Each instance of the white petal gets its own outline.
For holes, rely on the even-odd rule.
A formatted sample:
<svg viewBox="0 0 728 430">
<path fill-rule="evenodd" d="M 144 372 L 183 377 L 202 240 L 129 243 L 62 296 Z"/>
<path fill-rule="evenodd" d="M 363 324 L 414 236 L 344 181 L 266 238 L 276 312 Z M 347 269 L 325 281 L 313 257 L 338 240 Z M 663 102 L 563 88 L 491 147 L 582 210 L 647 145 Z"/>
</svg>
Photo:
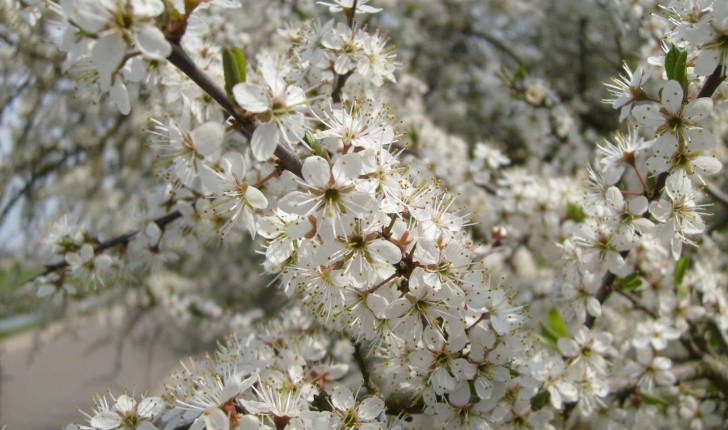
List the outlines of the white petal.
<svg viewBox="0 0 728 430">
<path fill-rule="evenodd" d="M 448 399 L 451 404 L 455 406 L 462 407 L 466 407 L 470 400 L 470 387 L 468 383 L 463 380 L 459 385 L 453 392 L 449 394 Z"/>
<path fill-rule="evenodd" d="M 258 85 L 245 82 L 246 83 L 239 83 L 233 87 L 233 94 L 237 103 L 246 110 L 253 113 L 261 113 L 270 110 L 268 98 L 262 87 Z"/>
<path fill-rule="evenodd" d="M 628 208 L 630 214 L 637 215 L 642 215 L 647 211 L 649 203 L 648 199 L 644 196 L 638 196 L 630 201 Z"/>
<path fill-rule="evenodd" d="M 244 182 L 245 178 L 247 174 L 247 164 L 244 156 L 239 152 L 235 151 L 225 155 L 223 164 L 225 171 L 228 175 L 233 177 L 237 182 Z"/>
<path fill-rule="evenodd" d="M 671 249 L 673 258 L 677 261 L 680 257 L 682 249 L 683 244 L 682 240 L 678 237 L 673 237 L 671 241 Z"/>
<path fill-rule="evenodd" d="M 136 405 L 136 401 L 131 397 L 127 395 L 121 395 L 116 399 L 115 409 L 123 413 L 125 413 L 133 410 L 134 406 Z"/>
<path fill-rule="evenodd" d="M 120 78 L 117 78 L 112 86 L 109 91 L 110 96 L 119 110 L 122 114 L 127 115 L 130 113 L 130 101 L 128 92 L 126 87 Z"/>
<path fill-rule="evenodd" d="M 301 218 L 289 224 L 286 228 L 286 233 L 288 237 L 294 240 L 303 237 L 313 229 L 313 226 L 310 221 L 306 218 Z"/>
<path fill-rule="evenodd" d="M 660 221 L 664 221 L 668 219 L 672 212 L 672 207 L 670 203 L 664 200 L 660 200 L 658 201 L 653 201 L 650 205 L 650 213 L 654 216 L 656 220 Z"/>
<path fill-rule="evenodd" d="M 104 254 L 101 254 L 94 259 L 94 265 L 97 269 L 102 270 L 102 271 L 107 269 L 111 266 L 112 262 L 112 258 L 108 255 Z"/>
<path fill-rule="evenodd" d="M 648 105 L 643 105 L 637 106 L 632 109 L 632 116 L 643 125 L 652 127 L 656 127 L 661 125 L 665 123 L 665 118 L 659 111 L 659 107 L 652 104 Z"/>
<path fill-rule="evenodd" d="M 695 128 L 688 130 L 684 133 L 687 140 L 689 151 L 698 151 L 711 150 L 715 148 L 717 143 L 715 137 L 709 130 L 701 128 Z"/>
<path fill-rule="evenodd" d="M 291 255 L 293 251 L 293 245 L 292 241 L 286 240 L 276 240 L 269 243 L 269 244 L 266 250 L 266 258 L 272 262 L 278 264 L 283 262 L 288 259 Z"/>
<path fill-rule="evenodd" d="M 227 414 L 220 409 L 216 407 L 211 407 L 203 412 L 204 421 L 207 429 L 222 430 L 228 430 L 230 425 L 229 418 Z"/>
<path fill-rule="evenodd" d="M 202 184 L 206 189 L 209 194 L 221 194 L 222 190 L 218 175 L 208 166 L 202 162 L 198 171 L 199 176 L 201 180 Z"/>
<path fill-rule="evenodd" d="M 121 417 L 117 413 L 110 411 L 102 411 L 96 415 L 91 419 L 90 424 L 93 427 L 102 430 L 108 430 L 113 429 L 122 424 Z"/>
<path fill-rule="evenodd" d="M 163 399 L 159 397 L 148 397 L 141 401 L 137 409 L 139 414 L 144 417 L 147 418 L 155 417 L 165 409 L 165 403 Z"/>
<path fill-rule="evenodd" d="M 88 243 L 83 245 L 79 251 L 79 253 L 84 262 L 87 262 L 92 260 L 95 254 L 93 247 L 89 244 Z"/>
<path fill-rule="evenodd" d="M 280 133 L 277 125 L 273 121 L 259 125 L 254 132 L 251 141 L 251 146 L 253 154 L 258 161 L 266 161 L 274 154 L 279 141 Z"/>
<path fill-rule="evenodd" d="M 382 261 L 388 264 L 396 264 L 400 262 L 402 257 L 402 252 L 397 246 L 385 239 L 376 239 L 370 243 L 367 247 L 368 250 Z"/>
<path fill-rule="evenodd" d="M 579 354 L 580 350 L 578 344 L 573 340 L 565 337 L 559 339 L 557 344 L 560 351 L 564 356 L 570 357 L 574 357 Z"/>
<path fill-rule="evenodd" d="M 256 188 L 249 185 L 246 191 L 245 196 L 247 201 L 253 208 L 260 209 L 267 207 L 268 201 L 264 194 Z"/>
<path fill-rule="evenodd" d="M 172 48 L 170 44 L 166 39 L 163 33 L 157 27 L 152 24 L 144 25 L 135 33 L 135 39 L 137 47 L 146 58 L 157 59 L 161 60 L 169 57 L 172 52 Z"/>
<path fill-rule="evenodd" d="M 146 76 L 146 72 L 143 61 L 138 57 L 134 57 L 129 59 L 122 69 L 122 73 L 126 81 L 131 82 L 140 82 Z"/>
<path fill-rule="evenodd" d="M 335 62 L 335 67 L 334 69 L 336 73 L 342 75 L 348 73 L 356 64 L 346 55 L 340 55 Z"/>
<path fill-rule="evenodd" d="M 362 159 L 360 155 L 356 153 L 350 153 L 337 158 L 332 169 L 332 173 L 337 184 L 344 184 L 358 177 L 362 171 Z"/>
<path fill-rule="evenodd" d="M 722 166 L 721 162 L 713 156 L 714 157 L 703 156 L 699 156 L 692 160 L 692 166 L 700 173 L 707 175 L 712 175 L 717 173 L 721 170 Z"/>
<path fill-rule="evenodd" d="M 115 33 L 110 33 L 98 39 L 95 44 L 92 50 L 92 63 L 96 69 L 98 69 L 100 75 L 111 75 L 117 71 L 123 60 L 127 50 L 127 46 L 123 39 Z"/>
<path fill-rule="evenodd" d="M 299 87 L 295 86 L 289 86 L 286 90 L 285 105 L 290 107 L 307 103 L 307 99 L 305 94 L 303 90 Z"/>
<path fill-rule="evenodd" d="M 614 251 L 607 252 L 606 260 L 607 266 L 611 272 L 619 276 L 627 276 L 630 272 L 630 265 L 624 261 L 623 257 L 619 253 Z"/>
<path fill-rule="evenodd" d="M 144 17 L 149 18 L 156 17 L 162 14 L 165 8 L 162 0 L 133 0 L 131 1 L 134 13 L 138 17 Z"/>
<path fill-rule="evenodd" d="M 317 156 L 313 156 L 307 158 L 304 162 L 302 169 L 303 179 L 309 184 L 316 188 L 323 189 L 327 188 L 331 178 L 330 167 L 327 161 L 321 157 Z"/>
<path fill-rule="evenodd" d="M 701 76 L 708 76 L 712 74 L 715 69 L 720 63 L 721 51 L 710 49 L 703 49 L 698 56 L 695 62 L 695 66 L 694 71 L 696 75 Z"/>
<path fill-rule="evenodd" d="M 670 113 L 674 114 L 678 112 L 682 104 L 683 98 L 683 90 L 681 86 L 677 81 L 671 80 L 664 87 L 662 91 L 662 104 Z"/>
<path fill-rule="evenodd" d="M 54 293 L 57 289 L 53 286 L 48 284 L 43 284 L 38 288 L 37 295 L 39 297 L 47 297 Z"/>
<path fill-rule="evenodd" d="M 432 351 L 438 351 L 442 350 L 445 344 L 445 340 L 442 334 L 436 329 L 432 326 L 428 324 L 424 331 L 423 337 L 426 345 Z"/>
<path fill-rule="evenodd" d="M 433 354 L 426 350 L 417 350 L 412 352 L 408 355 L 408 359 L 414 368 L 423 371 L 428 370 L 434 361 Z"/>
<path fill-rule="evenodd" d="M 354 405 L 354 399 L 351 390 L 344 386 L 340 386 L 336 388 L 331 396 L 332 404 L 335 408 L 342 411 L 346 411 Z"/>
<path fill-rule="evenodd" d="M 683 112 L 683 117 L 688 120 L 696 123 L 708 118 L 713 108 L 713 100 L 709 97 L 702 97 L 700 98 L 694 99 L 688 103 Z"/>
<path fill-rule="evenodd" d="M 215 122 L 206 122 L 193 130 L 190 134 L 198 153 L 202 155 L 209 155 L 219 148 L 223 141 L 225 136 L 225 128 L 222 124 Z"/>
<path fill-rule="evenodd" d="M 360 418 L 365 421 L 372 421 L 377 417 L 384 411 L 385 405 L 384 401 L 377 397 L 371 397 L 366 399 L 359 405 L 358 410 L 358 414 Z"/>
<path fill-rule="evenodd" d="M 189 17 L 185 31 L 185 35 L 196 37 L 204 36 L 209 33 L 209 26 L 206 21 L 195 15 Z"/>
<path fill-rule="evenodd" d="M 294 191 L 283 197 L 279 202 L 278 207 L 284 211 L 293 214 L 304 215 L 302 216 L 308 215 L 316 208 L 317 202 L 314 195 L 302 192 Z"/>
</svg>

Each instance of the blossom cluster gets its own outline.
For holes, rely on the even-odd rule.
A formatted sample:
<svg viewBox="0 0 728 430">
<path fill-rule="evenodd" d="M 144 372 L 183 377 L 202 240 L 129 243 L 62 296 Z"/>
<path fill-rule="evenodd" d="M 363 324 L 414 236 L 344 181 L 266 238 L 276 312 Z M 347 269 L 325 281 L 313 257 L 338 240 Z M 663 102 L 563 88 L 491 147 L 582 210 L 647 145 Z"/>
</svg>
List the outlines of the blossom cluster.
<svg viewBox="0 0 728 430">
<path fill-rule="evenodd" d="M 220 11 L 240 7 L 239 1 L 66 1 L 48 6 L 64 30 L 60 46 L 80 86 L 109 95 L 124 116 L 145 105 L 145 167 L 155 172 L 156 188 L 145 197 L 133 230 L 117 239 L 101 239 L 62 220 L 45 237 L 45 247 L 60 258 L 37 281 L 39 295 L 65 300 L 116 284 L 149 284 L 147 299 L 163 309 L 159 318 L 185 332 L 200 322 L 207 341 L 230 327 L 237 332 L 213 354 L 186 367 L 164 397 L 100 397 L 80 428 L 375 428 L 668 427 L 676 421 L 692 428 L 721 427 L 727 408 L 728 307 L 725 286 L 725 238 L 711 230 L 704 188 L 719 201 L 716 185 L 725 157 L 718 144 L 723 136 L 728 10 L 722 1 L 670 1 L 644 30 L 659 32 L 663 44 L 644 41 L 636 68 L 628 66 L 602 90 L 603 103 L 617 111 L 611 130 L 623 123 L 623 131 L 608 135 L 574 94 L 582 81 L 564 91 L 528 69 L 525 59 L 474 26 L 449 22 L 445 15 L 466 20 L 483 14 L 477 1 L 428 0 L 436 15 L 414 5 L 396 15 L 399 4 L 381 8 L 350 0 L 320 3 L 335 18 L 303 20 L 277 32 L 275 44 L 247 56 L 226 46 L 243 44 L 244 36 L 232 35 Z M 483 99 L 439 105 L 465 88 L 493 86 L 484 66 L 427 73 L 401 69 L 400 57 L 424 65 L 434 61 L 411 33 L 429 20 L 495 44 L 519 69 L 498 71 L 506 115 L 502 135 L 472 137 L 442 123 L 466 119 L 472 106 L 490 106 Z M 291 302 L 266 324 L 251 324 L 262 312 L 238 313 L 229 298 L 220 305 L 164 271 L 199 261 L 211 274 L 205 286 L 214 291 L 216 262 L 201 257 L 217 247 L 243 284 L 253 283 L 249 240 L 258 241 L 262 266 Z M 402 28 L 401 54 L 396 54 L 385 31 L 360 24 L 369 20 Z M 614 2 L 614 20 L 629 11 L 643 19 L 645 0 L 640 7 Z M 430 88 L 430 74 L 455 84 Z M 289 13 L 307 16 L 304 8 Z"/>
</svg>

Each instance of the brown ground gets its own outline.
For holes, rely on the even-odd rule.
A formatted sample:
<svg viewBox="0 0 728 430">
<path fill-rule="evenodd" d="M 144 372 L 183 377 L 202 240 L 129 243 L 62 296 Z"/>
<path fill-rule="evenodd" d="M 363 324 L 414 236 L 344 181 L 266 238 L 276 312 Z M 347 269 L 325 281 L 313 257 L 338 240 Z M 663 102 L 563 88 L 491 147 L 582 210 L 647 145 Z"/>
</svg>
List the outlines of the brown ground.
<svg viewBox="0 0 728 430">
<path fill-rule="evenodd" d="M 109 388 L 114 395 L 123 394 L 124 387 L 137 393 L 162 394 L 163 381 L 185 356 L 162 346 L 160 341 L 153 342 L 154 347 L 126 342 L 121 355 L 120 367 L 115 369 L 118 354 L 118 342 L 99 343 L 105 339 L 114 338 L 119 332 L 98 321 L 88 321 L 73 335 L 64 333 L 62 327 L 55 325 L 41 334 L 42 344 L 29 361 L 33 347 L 34 332 L 23 333 L 0 341 L 0 428 L 7 424 L 7 430 L 35 430 L 56 429 L 71 422 L 82 423 L 84 417 L 75 409 L 79 408 L 89 412 L 93 403 L 91 397 L 95 392 L 103 393 Z"/>
</svg>

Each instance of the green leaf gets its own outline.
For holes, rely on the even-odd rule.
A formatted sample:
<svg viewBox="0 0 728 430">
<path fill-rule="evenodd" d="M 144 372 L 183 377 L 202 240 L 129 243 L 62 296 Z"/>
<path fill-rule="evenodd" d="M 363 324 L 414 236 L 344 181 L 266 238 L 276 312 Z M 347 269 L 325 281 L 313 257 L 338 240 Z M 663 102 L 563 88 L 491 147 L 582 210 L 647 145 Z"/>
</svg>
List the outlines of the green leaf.
<svg viewBox="0 0 728 430">
<path fill-rule="evenodd" d="M 539 324 L 542 330 L 542 335 L 546 344 L 556 347 L 557 342 L 560 336 L 551 328 L 547 325 L 541 322 Z"/>
<path fill-rule="evenodd" d="M 582 207 L 575 203 L 567 202 L 567 215 L 568 219 L 578 223 L 582 222 L 586 219 L 586 215 L 583 210 Z"/>
<path fill-rule="evenodd" d="M 674 73 L 675 79 L 680 84 L 683 89 L 683 91 L 687 91 L 688 84 L 687 65 L 687 51 L 681 52 L 675 67 Z"/>
<path fill-rule="evenodd" d="M 310 132 L 306 131 L 304 137 L 304 141 L 311 147 L 313 154 L 328 159 L 329 159 L 329 155 L 327 151 L 323 147 L 320 143 Z"/>
<path fill-rule="evenodd" d="M 635 272 L 623 278 L 618 282 L 622 290 L 627 291 L 632 291 L 638 288 L 642 285 L 642 281 L 639 276 L 639 272 Z"/>
<path fill-rule="evenodd" d="M 537 394 L 531 398 L 531 405 L 533 410 L 536 411 L 542 408 L 548 404 L 550 400 L 550 395 L 549 391 L 542 391 Z"/>
<path fill-rule="evenodd" d="M 569 337 L 568 329 L 561 316 L 558 311 L 558 309 L 554 307 L 549 311 L 548 315 L 548 319 L 550 327 L 557 335 L 557 339 L 564 337 Z"/>
<path fill-rule="evenodd" d="M 687 271 L 689 263 L 689 257 L 681 257 L 676 263 L 673 275 L 674 281 L 677 286 L 681 286 Z"/>
<path fill-rule="evenodd" d="M 643 401 L 648 404 L 651 405 L 660 405 L 667 406 L 668 402 L 664 399 L 656 395 L 651 394 L 643 392 L 640 393 L 640 394 Z"/>
<path fill-rule="evenodd" d="M 665 68 L 668 80 L 673 80 L 675 79 L 674 75 L 675 67 L 678 61 L 678 57 L 680 56 L 680 51 L 678 47 L 673 44 L 670 50 L 666 55 L 665 60 Z"/>
<path fill-rule="evenodd" d="M 516 72 L 514 76 L 514 80 L 517 81 L 524 81 L 527 76 L 527 70 L 525 66 L 521 65 Z"/>
<path fill-rule="evenodd" d="M 668 80 L 675 80 L 680 84 L 684 91 L 686 91 L 688 86 L 687 69 L 687 51 L 681 51 L 677 46 L 673 44 L 665 59 L 665 68 Z"/>
<path fill-rule="evenodd" d="M 236 47 L 232 47 L 232 52 L 235 57 L 237 69 L 238 77 L 238 83 L 242 82 L 246 82 L 247 65 L 247 61 L 241 49 Z"/>
<path fill-rule="evenodd" d="M 223 68 L 225 83 L 225 89 L 227 94 L 229 98 L 233 99 L 232 93 L 232 89 L 237 82 L 237 69 L 235 57 L 231 49 L 227 48 L 222 49 Z"/>
<path fill-rule="evenodd" d="M 233 47 L 235 48 L 223 48 L 222 51 L 223 67 L 225 82 L 225 89 L 229 98 L 233 99 L 232 91 L 233 87 L 239 83 L 246 81 L 246 69 L 247 63 L 244 55 L 239 48 Z"/>
</svg>

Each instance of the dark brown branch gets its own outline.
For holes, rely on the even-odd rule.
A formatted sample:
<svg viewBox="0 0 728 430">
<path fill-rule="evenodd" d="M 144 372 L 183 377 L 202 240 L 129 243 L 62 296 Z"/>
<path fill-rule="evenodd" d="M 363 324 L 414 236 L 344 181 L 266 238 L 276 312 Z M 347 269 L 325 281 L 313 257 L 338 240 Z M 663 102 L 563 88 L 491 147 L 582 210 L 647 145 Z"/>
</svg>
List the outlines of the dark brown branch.
<svg viewBox="0 0 728 430">
<path fill-rule="evenodd" d="M 596 292 L 595 298 L 600 302 L 598 303 L 603 304 L 606 299 L 609 295 L 613 287 L 613 285 L 616 280 L 616 275 L 611 272 L 607 272 L 603 279 L 602 283 L 602 287 Z M 587 313 L 585 324 L 585 327 L 592 328 L 597 318 Z M 621 254 L 625 253 L 624 250 Z"/>
<path fill-rule="evenodd" d="M 341 103 L 341 93 L 349 77 L 351 76 L 352 72 L 347 73 L 343 75 L 339 75 L 334 72 L 335 74 L 331 96 L 334 103 Z M 354 0 L 351 8 L 346 10 L 347 18 L 347 25 L 354 31 L 356 9 L 357 7 L 357 0 Z M 354 37 L 354 34 L 351 35 Z"/>
<path fill-rule="evenodd" d="M 362 374 L 362 379 L 364 383 L 367 388 L 369 395 L 377 395 L 379 391 L 373 380 L 368 367 L 366 359 L 366 353 L 365 348 L 359 341 L 353 344 L 355 349 L 353 355 L 353 356 Z"/>
<path fill-rule="evenodd" d="M 720 84 L 725 80 L 726 76 L 722 74 L 723 64 L 719 64 L 711 75 L 708 76 L 704 81 L 701 90 L 698 95 L 698 98 L 711 97 L 717 89 Z"/>
<path fill-rule="evenodd" d="M 226 93 L 218 86 L 201 70 L 196 65 L 179 44 L 171 43 L 173 49 L 171 55 L 166 59 L 172 64 L 185 74 L 213 99 L 217 102 L 219 106 L 235 119 L 241 133 L 250 139 L 255 129 L 255 125 L 251 120 L 242 117 L 235 111 L 235 107 L 228 97 Z M 300 177 L 302 176 L 302 163 L 299 157 L 284 146 L 279 143 L 276 148 L 275 153 L 279 160 L 282 167 Z"/>
</svg>

